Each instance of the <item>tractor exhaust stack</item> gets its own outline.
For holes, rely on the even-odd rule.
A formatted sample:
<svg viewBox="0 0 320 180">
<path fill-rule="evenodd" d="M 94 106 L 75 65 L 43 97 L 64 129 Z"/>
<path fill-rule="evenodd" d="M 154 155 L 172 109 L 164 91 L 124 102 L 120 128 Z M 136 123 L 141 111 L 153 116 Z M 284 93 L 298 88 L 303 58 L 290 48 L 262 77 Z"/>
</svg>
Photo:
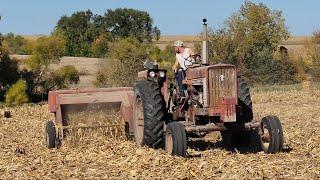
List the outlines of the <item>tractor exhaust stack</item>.
<svg viewBox="0 0 320 180">
<path fill-rule="evenodd" d="M 207 20 L 205 19 L 203 19 L 203 24 L 202 39 L 202 64 L 207 65 L 209 64 L 208 57 L 208 51 L 207 36 L 207 22 L 206 24 Z"/>
</svg>

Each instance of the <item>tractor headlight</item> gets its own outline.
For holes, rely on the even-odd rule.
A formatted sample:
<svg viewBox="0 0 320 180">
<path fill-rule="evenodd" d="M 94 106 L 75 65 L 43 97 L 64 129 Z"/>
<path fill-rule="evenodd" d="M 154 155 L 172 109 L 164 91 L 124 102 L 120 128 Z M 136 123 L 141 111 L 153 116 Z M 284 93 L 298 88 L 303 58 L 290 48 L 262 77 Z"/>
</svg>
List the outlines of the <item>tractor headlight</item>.
<svg viewBox="0 0 320 180">
<path fill-rule="evenodd" d="M 165 77 L 165 72 L 164 71 L 160 71 L 159 74 L 160 77 L 163 78 Z"/>
<path fill-rule="evenodd" d="M 154 71 L 150 71 L 149 74 L 149 76 L 153 78 L 154 76 L 155 78 L 156 74 Z"/>
</svg>

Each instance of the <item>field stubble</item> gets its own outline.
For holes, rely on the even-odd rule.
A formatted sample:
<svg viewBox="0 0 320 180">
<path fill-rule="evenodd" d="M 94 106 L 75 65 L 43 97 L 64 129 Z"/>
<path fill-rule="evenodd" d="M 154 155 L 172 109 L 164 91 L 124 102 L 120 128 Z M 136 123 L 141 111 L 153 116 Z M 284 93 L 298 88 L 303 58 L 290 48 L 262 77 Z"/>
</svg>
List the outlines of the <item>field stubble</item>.
<svg viewBox="0 0 320 180">
<path fill-rule="evenodd" d="M 254 111 L 256 116 L 260 117 L 271 114 L 278 115 L 283 124 L 286 152 L 276 154 L 252 153 L 241 153 L 237 150 L 228 150 L 223 148 L 217 134 L 208 137 L 211 141 L 202 141 L 198 149 L 196 145 L 188 150 L 189 158 L 174 157 L 167 154 L 162 150 L 155 150 L 144 147 L 138 147 L 132 142 L 101 135 L 90 135 L 79 138 L 77 144 L 71 137 L 65 141 L 60 149 L 48 150 L 44 144 L 44 125 L 46 121 L 53 118 L 47 111 L 47 105 L 27 105 L 10 109 L 13 117 L 9 119 L 0 119 L 0 179 L 51 178 L 85 178 L 126 179 L 130 178 L 147 179 L 153 178 L 170 179 L 206 179 L 210 178 L 221 179 L 273 178 L 320 179 L 320 101 L 318 97 L 301 91 L 293 90 L 279 91 L 253 92 Z"/>
</svg>

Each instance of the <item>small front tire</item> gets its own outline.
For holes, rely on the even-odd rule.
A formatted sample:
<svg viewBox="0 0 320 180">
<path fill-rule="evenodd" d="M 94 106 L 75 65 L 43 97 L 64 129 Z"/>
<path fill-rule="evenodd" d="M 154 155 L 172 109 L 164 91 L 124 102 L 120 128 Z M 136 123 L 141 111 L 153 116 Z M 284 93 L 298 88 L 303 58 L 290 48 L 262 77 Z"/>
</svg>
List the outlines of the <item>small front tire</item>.
<svg viewBox="0 0 320 180">
<path fill-rule="evenodd" d="M 277 153 L 283 150 L 283 132 L 280 120 L 275 116 L 267 116 L 263 118 L 261 122 L 261 133 L 260 137 L 261 143 L 262 148 L 265 153 Z"/>
<path fill-rule="evenodd" d="M 183 124 L 178 122 L 171 122 L 167 124 L 166 135 L 165 147 L 167 152 L 172 155 L 185 157 L 187 153 L 187 138 L 185 128 Z"/>
</svg>

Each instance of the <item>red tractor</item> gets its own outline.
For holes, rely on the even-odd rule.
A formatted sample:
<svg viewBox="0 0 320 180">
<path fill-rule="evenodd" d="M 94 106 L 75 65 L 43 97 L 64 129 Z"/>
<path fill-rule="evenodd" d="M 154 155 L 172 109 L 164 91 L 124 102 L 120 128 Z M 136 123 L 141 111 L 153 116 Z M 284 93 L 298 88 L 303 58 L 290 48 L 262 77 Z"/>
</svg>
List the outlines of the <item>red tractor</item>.
<svg viewBox="0 0 320 180">
<path fill-rule="evenodd" d="M 169 83 L 166 74 L 166 70 L 159 69 L 156 64 L 149 62 L 144 63 L 147 70 L 138 73 L 138 79 L 133 88 L 128 87 L 91 89 L 59 90 L 50 92 L 48 102 L 50 112 L 55 113 L 55 120 L 47 122 L 46 129 L 46 140 L 48 148 L 59 147 L 65 134 L 65 129 L 69 128 L 66 116 L 68 112 L 82 111 L 88 107 L 102 107 L 102 109 L 113 107 L 118 108 L 126 124 L 126 132 L 128 136 L 134 139 L 137 144 L 147 146 L 153 148 L 164 148 L 171 154 L 179 156 L 186 156 L 187 152 L 187 143 L 188 137 L 203 137 L 206 133 L 214 131 L 220 131 L 223 141 L 227 146 L 238 145 L 249 145 L 254 136 L 259 140 L 254 143 L 261 147 L 267 153 L 276 153 L 281 151 L 283 147 L 283 135 L 281 123 L 276 116 L 269 116 L 265 117 L 260 121 L 254 121 L 253 117 L 252 102 L 248 86 L 242 77 L 238 77 L 236 66 L 228 64 L 222 64 L 208 65 L 207 44 L 206 38 L 207 30 L 207 25 L 204 19 L 203 30 L 203 36 L 201 62 L 196 56 L 194 63 L 188 67 L 183 83 L 186 87 L 186 91 L 185 96 L 181 96 L 174 82 Z M 78 128 L 74 126 L 71 128 Z"/>
<path fill-rule="evenodd" d="M 187 88 L 186 96 L 180 96 L 175 85 L 171 82 L 169 86 L 166 76 L 166 71 L 159 69 L 150 62 L 146 63 L 147 70 L 139 73 L 139 81 L 135 83 L 133 101 L 133 115 L 131 133 L 138 144 L 148 146 L 154 148 L 160 148 L 164 147 L 170 154 L 181 156 L 186 156 L 188 137 L 202 137 L 207 133 L 213 131 L 220 131 L 223 141 L 227 146 L 238 145 L 249 145 L 256 135 L 260 140 L 254 144 L 260 146 L 267 153 L 275 153 L 281 151 L 283 147 L 283 135 L 281 123 L 276 116 L 269 116 L 262 118 L 261 122 L 253 120 L 253 115 L 252 102 L 248 86 L 243 78 L 237 76 L 237 70 L 234 65 L 226 64 L 222 64 L 208 65 L 207 58 L 207 49 L 206 34 L 207 26 L 204 19 L 204 36 L 202 58 L 202 62 L 196 62 L 187 68 L 185 79 L 183 83 Z"/>
</svg>

